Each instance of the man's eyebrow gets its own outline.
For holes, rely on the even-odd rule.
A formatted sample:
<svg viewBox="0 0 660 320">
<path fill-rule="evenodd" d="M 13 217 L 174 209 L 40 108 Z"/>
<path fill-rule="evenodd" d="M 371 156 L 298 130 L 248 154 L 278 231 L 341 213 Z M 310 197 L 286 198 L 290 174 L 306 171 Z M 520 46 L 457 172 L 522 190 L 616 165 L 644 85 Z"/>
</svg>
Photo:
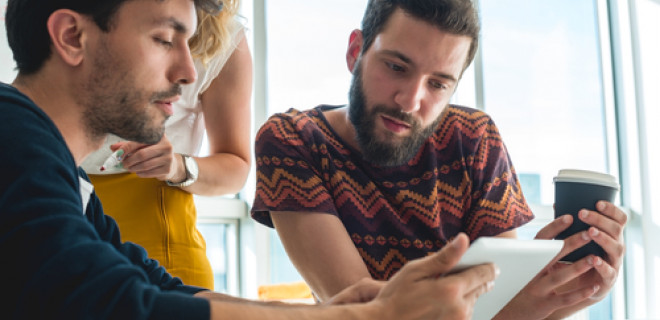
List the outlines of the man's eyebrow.
<svg viewBox="0 0 660 320">
<path fill-rule="evenodd" d="M 181 33 L 186 33 L 188 32 L 188 28 L 181 22 L 175 18 L 173 17 L 169 17 L 167 18 L 155 19 L 153 23 L 154 25 L 159 26 L 166 26 L 171 28 L 175 30 L 176 32 Z"/>
<path fill-rule="evenodd" d="M 383 50 L 382 53 L 389 56 L 392 56 L 408 64 L 415 65 L 414 61 L 412 61 L 412 59 L 400 52 L 395 50 Z M 433 75 L 437 77 L 442 78 L 449 80 L 453 82 L 457 82 L 458 81 L 456 77 L 450 74 L 445 73 L 441 72 L 433 72 Z"/>
<path fill-rule="evenodd" d="M 401 60 L 406 63 L 410 64 L 414 64 L 412 60 L 413 59 L 411 59 L 402 53 L 398 51 L 394 50 L 383 50 L 382 53 L 386 55 L 392 56 Z"/>
</svg>

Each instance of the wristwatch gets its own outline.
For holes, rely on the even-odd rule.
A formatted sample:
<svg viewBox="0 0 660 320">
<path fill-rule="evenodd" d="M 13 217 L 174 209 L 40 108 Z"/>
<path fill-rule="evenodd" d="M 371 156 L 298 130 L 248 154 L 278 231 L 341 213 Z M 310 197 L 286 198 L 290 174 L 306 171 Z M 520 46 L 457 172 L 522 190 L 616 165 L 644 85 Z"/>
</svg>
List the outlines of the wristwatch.
<svg viewBox="0 0 660 320">
<path fill-rule="evenodd" d="M 199 172 L 198 166 L 196 160 L 192 157 L 188 155 L 181 154 L 183 160 L 186 176 L 185 180 L 177 183 L 167 180 L 166 182 L 169 186 L 180 187 L 186 187 L 192 184 L 197 181 Z"/>
</svg>

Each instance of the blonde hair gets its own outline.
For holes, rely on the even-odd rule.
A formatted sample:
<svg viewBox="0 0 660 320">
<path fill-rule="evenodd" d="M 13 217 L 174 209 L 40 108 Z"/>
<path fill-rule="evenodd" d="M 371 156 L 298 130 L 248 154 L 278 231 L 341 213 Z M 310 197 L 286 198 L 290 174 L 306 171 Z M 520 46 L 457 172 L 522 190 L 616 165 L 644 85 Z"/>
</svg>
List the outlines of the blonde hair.
<svg viewBox="0 0 660 320">
<path fill-rule="evenodd" d="M 192 54 L 195 59 L 199 59 L 205 64 L 216 55 L 231 49 L 232 41 L 229 26 L 237 13 L 239 6 L 239 0 L 222 0 L 223 4 L 222 11 L 216 15 L 211 15 L 202 10 L 197 10 L 198 26 L 195 35 L 189 41 L 189 46 Z"/>
</svg>

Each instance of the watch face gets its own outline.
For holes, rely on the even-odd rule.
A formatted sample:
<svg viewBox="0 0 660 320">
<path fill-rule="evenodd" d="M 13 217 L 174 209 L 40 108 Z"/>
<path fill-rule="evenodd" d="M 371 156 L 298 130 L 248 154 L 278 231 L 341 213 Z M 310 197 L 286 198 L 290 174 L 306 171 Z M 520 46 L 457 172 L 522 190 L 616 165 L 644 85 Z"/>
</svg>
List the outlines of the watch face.
<svg viewBox="0 0 660 320">
<path fill-rule="evenodd" d="M 195 159 L 191 157 L 186 155 L 182 155 L 183 160 L 186 173 L 186 179 L 181 182 L 172 182 L 168 180 L 166 182 L 169 186 L 178 187 L 186 187 L 192 184 L 197 181 L 198 175 L 198 167 L 197 163 Z"/>
<path fill-rule="evenodd" d="M 194 158 L 193 158 L 189 156 L 184 156 L 186 169 L 188 176 L 189 174 L 188 180 L 192 182 L 191 183 L 197 180 L 198 174 L 198 166 Z"/>
</svg>

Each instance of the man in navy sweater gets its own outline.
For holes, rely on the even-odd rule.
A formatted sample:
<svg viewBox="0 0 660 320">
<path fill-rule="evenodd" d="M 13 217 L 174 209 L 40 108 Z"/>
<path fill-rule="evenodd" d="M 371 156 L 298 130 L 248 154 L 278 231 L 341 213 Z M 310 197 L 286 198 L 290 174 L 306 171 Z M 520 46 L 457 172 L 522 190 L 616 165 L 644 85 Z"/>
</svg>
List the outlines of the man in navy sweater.
<svg viewBox="0 0 660 320">
<path fill-rule="evenodd" d="M 220 4 L 213 0 L 8 0 L 6 20 L 8 38 L 19 73 L 12 85 L 0 84 L 0 171 L 0 247 L 5 296 L 0 303 L 3 319 L 35 319 L 44 317 L 62 319 L 235 319 L 408 319 L 469 318 L 475 299 L 490 288 L 497 272 L 494 265 L 483 265 L 443 277 L 468 248 L 467 236 L 460 235 L 442 251 L 409 264 L 387 283 L 365 280 L 345 289 L 323 306 L 317 307 L 250 302 L 186 285 L 171 276 L 138 246 L 122 242 L 115 222 L 104 214 L 100 203 L 79 164 L 101 144 L 108 133 L 144 143 L 156 143 L 163 135 L 163 123 L 172 114 L 172 103 L 179 98 L 181 86 L 195 81 L 196 75 L 187 42 L 196 26 L 196 9 L 219 10 Z"/>
</svg>

